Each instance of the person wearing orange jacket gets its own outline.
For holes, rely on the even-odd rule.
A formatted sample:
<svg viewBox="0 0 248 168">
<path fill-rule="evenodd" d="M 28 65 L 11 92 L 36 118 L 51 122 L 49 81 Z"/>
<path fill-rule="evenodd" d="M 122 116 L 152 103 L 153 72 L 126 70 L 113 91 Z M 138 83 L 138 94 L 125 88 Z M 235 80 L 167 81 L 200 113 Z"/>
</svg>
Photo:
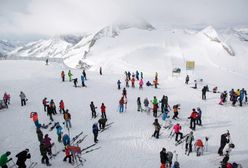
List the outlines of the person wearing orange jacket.
<svg viewBox="0 0 248 168">
<path fill-rule="evenodd" d="M 105 107 L 104 103 L 102 103 L 101 108 L 101 112 L 103 117 L 106 118 L 107 118 L 106 115 L 106 105 Z"/>
<path fill-rule="evenodd" d="M 194 107 L 192 110 L 192 112 L 189 118 L 188 116 L 188 119 L 190 119 L 190 127 L 193 131 L 194 129 L 195 131 L 196 121 L 199 115 L 198 114 L 195 109 Z"/>
<path fill-rule="evenodd" d="M 59 104 L 59 107 L 60 109 L 59 110 L 61 114 L 62 112 L 65 113 L 65 109 L 63 100 L 61 100 Z"/>
<path fill-rule="evenodd" d="M 36 127 L 36 128 L 40 129 L 41 127 L 41 125 L 38 120 L 38 113 L 36 112 L 31 112 L 30 115 L 30 119 L 31 117 L 33 121 Z"/>
</svg>

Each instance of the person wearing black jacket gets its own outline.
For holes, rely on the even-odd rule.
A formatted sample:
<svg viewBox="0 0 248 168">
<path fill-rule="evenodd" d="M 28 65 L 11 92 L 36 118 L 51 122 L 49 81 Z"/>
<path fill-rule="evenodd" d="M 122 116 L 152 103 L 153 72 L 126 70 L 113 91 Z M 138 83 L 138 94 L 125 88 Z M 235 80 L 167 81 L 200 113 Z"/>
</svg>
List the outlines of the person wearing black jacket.
<svg viewBox="0 0 248 168">
<path fill-rule="evenodd" d="M 229 131 L 226 133 L 221 135 L 221 138 L 220 147 L 218 151 L 218 154 L 221 156 L 223 156 L 223 150 L 226 144 L 230 142 L 230 136 Z"/>
<path fill-rule="evenodd" d="M 166 149 L 164 148 L 163 147 L 160 153 L 160 156 L 161 164 L 166 164 L 167 160 L 167 158 Z"/>
<path fill-rule="evenodd" d="M 202 100 L 206 100 L 206 93 L 208 89 L 207 85 L 206 87 L 205 85 L 202 89 Z"/>
<path fill-rule="evenodd" d="M 48 148 L 45 144 L 46 143 L 40 143 L 40 152 L 42 157 L 41 162 L 43 164 L 47 163 L 45 164 L 48 166 L 50 166 L 49 159 L 47 155 L 49 149 Z"/>
<path fill-rule="evenodd" d="M 36 131 L 39 142 L 42 142 L 43 140 L 43 134 L 40 128 L 37 128 Z"/>
<path fill-rule="evenodd" d="M 92 118 L 96 118 L 96 110 L 97 106 L 96 108 L 94 104 L 93 102 L 93 100 L 90 104 L 90 108 L 92 113 Z"/>
<path fill-rule="evenodd" d="M 104 129 L 107 121 L 107 119 L 102 116 L 102 118 L 98 120 L 99 125 L 100 129 Z"/>
<path fill-rule="evenodd" d="M 17 159 L 16 165 L 18 165 L 18 168 L 26 168 L 25 162 L 26 160 L 31 158 L 31 156 L 29 152 L 29 149 L 25 149 L 25 150 L 21 152 L 16 155 Z"/>
</svg>

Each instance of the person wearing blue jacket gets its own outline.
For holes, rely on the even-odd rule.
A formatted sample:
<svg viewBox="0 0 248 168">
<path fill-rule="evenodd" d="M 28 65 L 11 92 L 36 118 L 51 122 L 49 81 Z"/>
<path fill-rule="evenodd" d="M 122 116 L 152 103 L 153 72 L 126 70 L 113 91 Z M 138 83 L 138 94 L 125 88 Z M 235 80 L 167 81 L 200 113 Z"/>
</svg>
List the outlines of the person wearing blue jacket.
<svg viewBox="0 0 248 168">
<path fill-rule="evenodd" d="M 64 134 L 62 139 L 64 146 L 70 145 L 70 138 L 68 134 Z"/>
<path fill-rule="evenodd" d="M 84 84 L 85 78 L 83 74 L 82 73 L 81 78 L 82 87 L 85 87 L 85 82 Z"/>
<path fill-rule="evenodd" d="M 244 87 L 242 90 L 241 88 L 239 99 L 240 106 L 242 106 L 243 103 L 242 103 L 245 97 L 245 92 Z"/>
<path fill-rule="evenodd" d="M 61 142 L 62 132 L 62 128 L 59 123 L 57 123 L 56 130 L 58 137 L 58 142 Z"/>
<path fill-rule="evenodd" d="M 98 141 L 97 136 L 98 138 L 98 131 L 99 133 L 98 124 L 96 123 L 94 124 L 93 124 L 92 128 L 94 136 L 94 142 L 97 143 Z"/>
</svg>

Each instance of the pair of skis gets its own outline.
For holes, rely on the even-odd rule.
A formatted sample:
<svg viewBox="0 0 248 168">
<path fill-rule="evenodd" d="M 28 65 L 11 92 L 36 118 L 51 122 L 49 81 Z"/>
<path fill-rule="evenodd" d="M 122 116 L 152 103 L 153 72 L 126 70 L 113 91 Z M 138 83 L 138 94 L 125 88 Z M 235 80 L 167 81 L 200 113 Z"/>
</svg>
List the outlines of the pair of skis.
<svg viewBox="0 0 248 168">
<path fill-rule="evenodd" d="M 105 130 L 109 129 L 114 122 L 112 122 L 110 123 L 105 125 L 105 128 L 100 131 L 101 132 L 105 131 Z"/>
<path fill-rule="evenodd" d="M 183 136 L 180 140 L 175 143 L 175 146 L 177 146 L 181 144 L 186 141 L 186 137 L 190 134 L 187 134 Z"/>
</svg>

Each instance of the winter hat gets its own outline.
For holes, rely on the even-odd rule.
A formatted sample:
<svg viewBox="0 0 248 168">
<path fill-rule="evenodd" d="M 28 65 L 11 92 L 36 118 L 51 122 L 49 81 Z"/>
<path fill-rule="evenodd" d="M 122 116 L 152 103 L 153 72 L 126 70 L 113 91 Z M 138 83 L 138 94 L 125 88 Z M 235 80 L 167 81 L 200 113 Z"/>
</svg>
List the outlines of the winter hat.
<svg viewBox="0 0 248 168">
<path fill-rule="evenodd" d="M 6 154 L 8 156 L 12 153 L 9 151 L 7 151 Z"/>
<path fill-rule="evenodd" d="M 161 150 L 165 152 L 167 150 L 165 148 L 161 148 L 163 149 Z"/>
<path fill-rule="evenodd" d="M 26 147 L 25 151 L 29 152 L 29 149 L 27 148 Z"/>
</svg>

